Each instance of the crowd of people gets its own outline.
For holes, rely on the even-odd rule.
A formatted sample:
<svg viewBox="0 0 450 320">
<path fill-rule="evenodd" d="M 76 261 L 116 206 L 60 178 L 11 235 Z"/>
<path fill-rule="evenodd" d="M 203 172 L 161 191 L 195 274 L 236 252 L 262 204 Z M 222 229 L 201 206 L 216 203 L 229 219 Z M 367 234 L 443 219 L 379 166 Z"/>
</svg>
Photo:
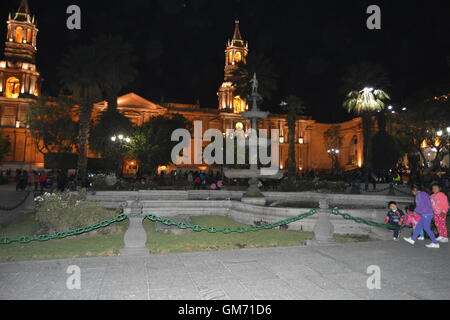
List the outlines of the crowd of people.
<svg viewBox="0 0 450 320">
<path fill-rule="evenodd" d="M 219 171 L 215 172 L 211 171 L 206 172 L 202 171 L 187 171 L 176 170 L 169 172 L 161 171 L 158 175 L 153 175 L 149 174 L 145 178 L 155 182 L 159 182 L 168 181 L 173 185 L 178 184 L 184 184 L 196 190 L 220 190 L 224 187 L 224 182 L 221 174 Z M 145 179 L 142 176 L 136 179 Z"/>
<path fill-rule="evenodd" d="M 63 170 L 51 171 L 47 172 L 43 170 L 39 171 L 33 170 L 28 171 L 22 169 L 18 169 L 15 171 L 15 175 L 14 179 L 16 184 L 16 191 L 38 191 L 43 192 L 47 190 L 52 191 L 56 188 L 58 191 L 63 192 L 68 189 L 76 190 L 76 184 L 75 175 L 73 174 L 69 176 L 67 171 Z M 10 172 L 5 172 L 7 176 L 11 177 L 13 172 L 9 171 Z"/>
<path fill-rule="evenodd" d="M 432 242 L 425 247 L 432 248 L 439 248 L 441 243 L 448 243 L 447 216 L 449 209 L 449 204 L 447 195 L 443 192 L 440 183 L 433 183 L 431 186 L 431 195 L 424 191 L 420 185 L 412 185 L 411 192 L 415 197 L 415 205 L 408 206 L 405 210 L 406 214 L 400 209 L 395 201 L 391 201 L 388 205 L 389 209 L 384 222 L 392 226 L 393 232 L 393 239 L 398 241 L 402 226 L 413 226 L 413 231 L 411 237 L 404 237 L 404 240 L 414 245 L 417 240 L 425 240 L 424 234 L 425 232 Z M 437 238 L 431 228 L 433 221 L 438 233 Z"/>
</svg>

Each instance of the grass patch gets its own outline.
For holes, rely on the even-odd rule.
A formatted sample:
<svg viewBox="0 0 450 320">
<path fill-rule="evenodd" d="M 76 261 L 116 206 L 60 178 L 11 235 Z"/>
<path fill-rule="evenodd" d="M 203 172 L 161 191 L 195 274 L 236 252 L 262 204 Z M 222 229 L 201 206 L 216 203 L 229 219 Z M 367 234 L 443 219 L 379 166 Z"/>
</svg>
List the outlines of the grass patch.
<svg viewBox="0 0 450 320">
<path fill-rule="evenodd" d="M 363 235 L 345 234 L 346 235 L 338 234 L 334 234 L 334 238 L 336 242 L 341 243 L 347 243 L 362 242 L 373 241 L 375 240 L 371 238 L 367 235 Z"/>
<path fill-rule="evenodd" d="M 227 250 L 247 248 L 294 246 L 305 245 L 307 240 L 313 239 L 314 234 L 310 232 L 286 230 L 263 230 L 255 232 L 225 234 L 219 233 L 212 234 L 205 232 L 187 232 L 180 234 L 176 234 L 169 232 L 156 231 L 156 224 L 146 219 L 143 226 L 147 232 L 148 238 L 147 245 L 151 252 L 157 254 L 204 251 Z M 114 224 L 118 233 L 107 235 L 98 235 L 83 237 L 75 237 L 45 242 L 34 242 L 27 244 L 14 243 L 9 245 L 0 245 L 0 262 L 14 261 L 60 259 L 105 256 L 116 256 L 124 245 L 123 234 L 127 227 L 129 222 L 127 220 Z M 19 218 L 0 229 L 0 236 L 15 237 L 35 234 L 40 228 L 35 216 L 31 214 Z M 221 228 L 228 226 L 233 227 L 245 226 L 226 217 L 220 216 L 198 216 L 191 218 L 192 222 L 199 225 Z M 340 243 L 366 241 L 370 240 L 367 236 L 344 235 L 335 235 L 336 241 Z"/>
<path fill-rule="evenodd" d="M 128 226 L 128 219 L 113 225 L 119 231 L 117 234 L 73 237 L 52 240 L 45 242 L 32 242 L 28 244 L 13 243 L 8 245 L 0 245 L 0 262 L 13 261 L 61 259 L 101 256 L 113 256 L 118 254 L 120 249 L 124 247 L 123 236 L 124 231 Z M 0 229 L 0 237 L 19 237 L 25 235 L 34 235 L 40 229 L 40 225 L 36 220 L 34 214 L 29 214 L 16 219 Z"/>
<path fill-rule="evenodd" d="M 146 220 L 144 226 L 148 235 L 148 246 L 151 252 L 160 254 L 165 253 L 186 252 L 239 249 L 246 248 L 276 247 L 283 246 L 296 246 L 306 244 L 306 241 L 312 239 L 314 235 L 312 232 L 273 230 L 265 230 L 254 232 L 225 234 L 219 233 L 211 234 L 207 232 L 187 232 L 180 234 L 175 234 L 168 232 L 164 232 L 156 231 L 156 223 Z M 245 226 L 226 217 L 220 216 L 198 216 L 190 218 L 194 224 L 205 226 L 213 226 L 217 228 L 222 228 L 227 226 L 234 227 Z"/>
</svg>

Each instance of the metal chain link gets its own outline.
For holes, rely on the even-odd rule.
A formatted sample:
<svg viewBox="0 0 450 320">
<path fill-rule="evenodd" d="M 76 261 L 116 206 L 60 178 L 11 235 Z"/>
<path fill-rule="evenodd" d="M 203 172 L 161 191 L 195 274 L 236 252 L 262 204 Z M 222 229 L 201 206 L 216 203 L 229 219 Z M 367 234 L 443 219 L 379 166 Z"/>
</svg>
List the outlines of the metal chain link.
<svg viewBox="0 0 450 320">
<path fill-rule="evenodd" d="M 28 236 L 24 236 L 17 238 L 0 237 L 0 245 L 15 243 L 27 244 L 31 242 L 36 241 L 43 242 L 55 239 L 62 239 L 71 236 L 78 235 L 90 232 L 99 229 L 104 228 L 116 222 L 120 222 L 127 219 L 127 215 L 122 213 L 115 217 L 111 219 L 104 220 L 98 223 L 82 227 L 64 232 L 60 232 L 55 234 L 50 235 Z"/>
<path fill-rule="evenodd" d="M 148 220 L 155 222 L 159 222 L 169 226 L 175 226 L 181 229 L 190 229 L 196 232 L 221 233 L 227 234 L 234 233 L 241 233 L 258 231 L 263 230 L 273 229 L 280 226 L 289 224 L 293 222 L 298 221 L 313 215 L 317 213 L 317 209 L 314 209 L 302 214 L 272 223 L 261 225 L 255 226 L 243 227 L 231 228 L 233 227 L 218 228 L 209 226 L 209 227 L 197 225 L 190 225 L 183 222 L 177 222 L 172 220 L 168 218 L 163 218 L 155 216 L 150 214 L 145 216 Z"/>
<path fill-rule="evenodd" d="M 354 221 L 358 223 L 362 223 L 367 225 L 376 227 L 385 228 L 390 230 L 394 230 L 396 226 L 394 226 L 387 224 L 377 222 L 363 219 L 363 218 L 358 217 L 354 217 L 347 213 L 344 213 L 340 212 L 338 208 L 334 208 L 333 210 L 332 208 L 332 214 L 334 215 L 343 217 L 346 220 L 350 220 Z M 406 226 L 402 226 L 403 229 Z"/>
<path fill-rule="evenodd" d="M 31 192 L 29 191 L 28 191 L 25 197 L 17 204 L 11 207 L 8 207 L 0 206 L 0 210 L 5 211 L 12 211 L 16 209 L 22 205 L 28 198 Z"/>
</svg>

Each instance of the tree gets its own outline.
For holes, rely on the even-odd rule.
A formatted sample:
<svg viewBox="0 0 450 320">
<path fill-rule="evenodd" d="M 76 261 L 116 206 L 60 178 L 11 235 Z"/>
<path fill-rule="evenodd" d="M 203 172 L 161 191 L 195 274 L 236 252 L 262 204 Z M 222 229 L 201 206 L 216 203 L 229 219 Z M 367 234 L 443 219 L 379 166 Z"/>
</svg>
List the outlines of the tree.
<svg viewBox="0 0 450 320">
<path fill-rule="evenodd" d="M 289 143 L 288 156 L 288 177 L 291 182 L 295 182 L 297 169 L 296 171 L 295 152 L 295 140 L 296 124 L 299 116 L 304 114 L 305 107 L 302 101 L 297 97 L 293 95 L 289 95 L 287 99 L 286 103 L 284 103 L 284 108 L 287 113 L 287 119 Z"/>
<path fill-rule="evenodd" d="M 70 92 L 79 106 L 78 110 L 79 120 L 79 129 L 78 140 L 79 146 L 78 150 L 79 154 L 78 161 L 78 175 L 83 182 L 86 178 L 87 168 L 87 154 L 93 104 L 101 99 L 102 81 L 103 77 L 101 68 L 102 58 L 95 46 L 91 45 L 80 45 L 73 48 L 65 54 L 61 62 L 58 67 L 58 75 L 62 82 L 64 88 Z"/>
<path fill-rule="evenodd" d="M 278 75 L 273 64 L 271 63 L 269 59 L 262 54 L 254 54 L 249 56 L 247 64 L 241 62 L 237 64 L 237 67 L 232 74 L 232 80 L 233 84 L 236 89 L 235 94 L 244 97 L 248 97 L 251 93 L 251 85 L 250 81 L 256 73 L 260 85 L 259 86 L 258 90 L 261 96 L 265 100 L 270 100 L 270 99 L 277 88 Z"/>
<path fill-rule="evenodd" d="M 347 96 L 344 106 L 349 112 L 353 112 L 357 115 L 362 117 L 363 122 L 364 144 L 364 149 L 363 153 L 364 159 L 364 169 L 370 167 L 370 131 L 372 123 L 372 116 L 377 116 L 379 128 L 385 127 L 385 114 L 382 112 L 384 108 L 384 100 L 390 99 L 389 95 L 383 91 L 390 88 L 391 85 L 388 74 L 380 64 L 367 61 L 363 61 L 349 67 L 343 76 L 340 91 Z M 375 88 L 372 92 L 363 94 L 364 88 Z"/>
<path fill-rule="evenodd" d="M 90 148 L 95 152 L 101 155 L 107 167 L 105 169 L 109 172 L 114 172 L 118 175 L 120 175 L 124 156 L 129 152 L 128 146 L 120 141 L 114 142 L 110 139 L 114 136 L 122 135 L 125 137 L 131 136 L 132 130 L 132 124 L 130 120 L 116 109 L 114 108 L 108 108 L 100 114 L 95 125 L 92 129 L 92 133 L 89 140 Z"/>
<path fill-rule="evenodd" d="M 31 107 L 27 109 L 27 124 L 31 130 L 31 134 L 34 139 L 38 149 L 42 153 L 49 153 L 53 152 L 62 153 L 71 153 L 77 146 L 78 125 L 73 119 L 75 109 L 77 108 L 73 100 L 67 97 L 61 96 L 54 98 L 42 96 L 34 102 Z"/>
<path fill-rule="evenodd" d="M 442 159 L 449 154 L 450 148 L 450 133 L 447 128 L 450 128 L 450 102 L 446 99 L 436 99 L 430 98 L 426 99 L 415 97 L 408 102 L 408 111 L 392 115 L 392 119 L 395 123 L 395 129 L 397 133 L 408 139 L 410 145 L 420 157 L 427 172 L 439 169 Z M 434 154 L 432 162 L 427 153 Z"/>
<path fill-rule="evenodd" d="M 3 138 L 0 134 L 0 162 L 1 164 L 3 160 L 9 151 L 10 147 L 10 142 L 7 138 Z"/>
<path fill-rule="evenodd" d="M 135 58 L 132 46 L 126 42 L 121 36 L 106 35 L 102 35 L 93 40 L 93 45 L 99 53 L 101 63 L 100 67 L 102 71 L 100 75 L 101 81 L 101 88 L 108 104 L 108 108 L 116 109 L 117 105 L 117 99 L 121 90 L 136 79 L 137 72 L 133 65 Z"/>
<path fill-rule="evenodd" d="M 402 147 L 396 138 L 388 133 L 384 130 L 381 130 L 372 137 L 371 162 L 374 168 L 375 169 L 386 170 L 391 169 L 396 166 L 398 162 L 404 154 L 402 151 Z"/>
<path fill-rule="evenodd" d="M 339 153 L 342 147 L 342 142 L 343 138 L 340 133 L 341 127 L 337 125 L 329 128 L 324 134 L 324 139 L 326 144 L 327 150 L 332 150 L 334 151 L 329 153 L 329 154 L 332 159 L 333 163 L 333 170 L 334 174 L 338 174 L 340 170 L 339 159 Z"/>
<path fill-rule="evenodd" d="M 171 155 L 172 149 L 179 143 L 171 141 L 171 134 L 177 129 L 190 129 L 191 125 L 182 115 L 176 114 L 171 117 L 161 116 L 154 117 L 141 126 L 134 127 L 130 146 L 130 153 L 138 160 L 141 173 L 142 172 L 155 171 L 160 166 L 169 164 L 171 161 Z"/>
</svg>

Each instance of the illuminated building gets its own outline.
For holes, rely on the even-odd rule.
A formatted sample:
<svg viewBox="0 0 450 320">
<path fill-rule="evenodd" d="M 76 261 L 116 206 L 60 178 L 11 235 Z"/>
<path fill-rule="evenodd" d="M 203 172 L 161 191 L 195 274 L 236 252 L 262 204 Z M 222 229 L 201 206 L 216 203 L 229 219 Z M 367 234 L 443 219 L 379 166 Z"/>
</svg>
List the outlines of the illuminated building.
<svg viewBox="0 0 450 320">
<path fill-rule="evenodd" d="M 25 124 L 26 111 L 35 97 L 40 93 L 40 77 L 35 65 L 36 45 L 38 29 L 28 7 L 27 1 L 23 0 L 15 15 L 10 15 L 8 22 L 7 39 L 5 47 L 5 61 L 0 61 L 0 132 L 11 141 L 11 149 L 0 169 L 11 168 L 39 169 L 44 166 L 43 154 L 39 152 Z M 225 53 L 224 81 L 218 91 L 218 105 L 211 108 L 206 108 L 199 105 L 172 103 L 156 103 L 132 93 L 119 97 L 117 108 L 135 124 L 140 125 L 155 116 L 162 115 L 180 114 L 191 121 L 202 121 L 203 132 L 213 127 L 224 132 L 228 129 L 250 129 L 250 122 L 244 119 L 241 114 L 249 108 L 246 99 L 236 95 L 232 75 L 239 65 L 247 63 L 249 47 L 241 35 L 239 22 L 236 21 L 232 39 L 227 42 Z M 331 170 L 331 161 L 328 155 L 324 135 L 327 130 L 337 124 L 324 124 L 318 123 L 307 116 L 303 116 L 297 121 L 295 137 L 296 166 L 300 173 L 316 169 Z M 339 124 L 342 143 L 340 147 L 339 162 L 343 170 L 348 170 L 363 166 L 362 145 L 363 141 L 361 119 L 357 118 Z M 287 115 L 281 114 L 273 114 L 259 123 L 259 129 L 280 129 L 280 168 L 287 168 L 288 140 Z M 133 159 L 125 160 L 124 171 L 129 174 L 136 173 L 138 163 Z M 107 108 L 107 101 L 94 104 L 93 119 L 102 111 Z M 209 168 L 204 164 L 197 165 L 184 165 L 175 169 L 194 170 Z M 176 168 L 172 165 L 167 165 L 167 172 Z"/>
</svg>

